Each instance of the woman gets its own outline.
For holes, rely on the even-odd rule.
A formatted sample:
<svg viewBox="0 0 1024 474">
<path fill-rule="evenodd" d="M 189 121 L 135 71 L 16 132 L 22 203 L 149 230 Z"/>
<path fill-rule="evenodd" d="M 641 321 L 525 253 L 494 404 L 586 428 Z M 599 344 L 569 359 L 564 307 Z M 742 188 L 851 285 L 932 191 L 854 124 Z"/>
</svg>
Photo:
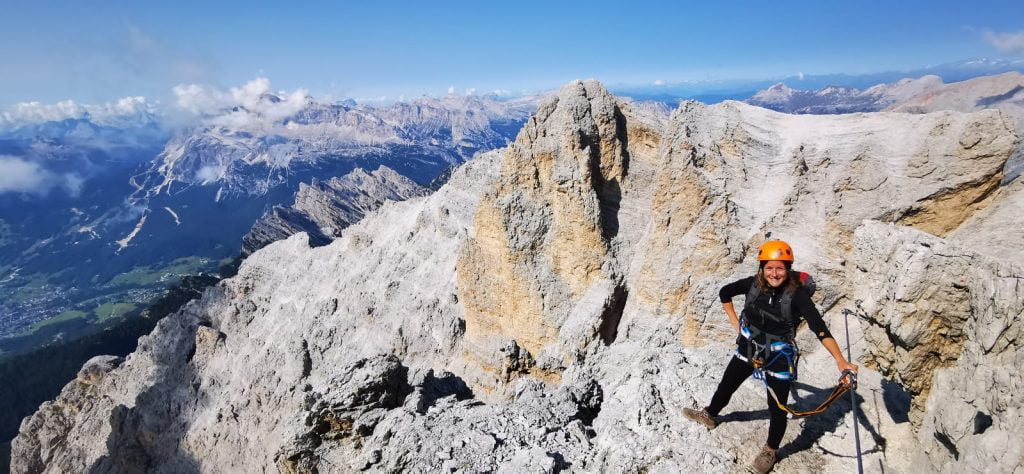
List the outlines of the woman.
<svg viewBox="0 0 1024 474">
<path fill-rule="evenodd" d="M 857 371 L 859 367 L 846 360 L 810 298 L 810 293 L 791 270 L 794 259 L 792 248 L 784 241 L 772 240 L 761 246 L 758 253 L 759 267 L 757 274 L 725 285 L 720 291 L 720 299 L 733 327 L 739 334 L 737 352 L 728 364 L 722 379 L 709 405 L 702 410 L 684 409 L 684 415 L 710 429 L 716 426 L 715 418 L 728 403 L 734 392 L 754 371 L 752 360 L 764 365 L 765 380 L 778 399 L 778 403 L 786 405 L 792 381 L 791 360 L 773 353 L 772 346 L 781 341 L 791 343 L 800 318 L 804 319 L 823 345 L 833 357 L 840 372 Z M 767 473 L 776 461 L 776 452 L 785 433 L 787 421 L 786 412 L 779 408 L 771 394 L 767 394 L 770 420 L 766 444 L 750 465 L 758 473 Z M 737 315 L 731 299 L 738 295 L 747 295 L 741 319 Z"/>
</svg>

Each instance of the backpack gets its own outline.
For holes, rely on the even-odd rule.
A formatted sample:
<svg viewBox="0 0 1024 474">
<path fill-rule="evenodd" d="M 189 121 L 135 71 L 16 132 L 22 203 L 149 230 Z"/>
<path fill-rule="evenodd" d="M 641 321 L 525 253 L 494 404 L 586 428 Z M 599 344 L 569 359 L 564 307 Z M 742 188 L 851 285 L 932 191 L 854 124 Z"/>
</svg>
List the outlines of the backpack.
<svg viewBox="0 0 1024 474">
<path fill-rule="evenodd" d="M 785 323 L 793 321 L 792 308 L 792 299 L 796 289 L 787 288 L 784 292 L 780 300 L 781 318 L 767 312 L 762 312 L 762 316 L 780 323 Z M 742 319 L 746 319 L 746 315 L 748 311 L 759 311 L 755 306 L 755 302 L 760 294 L 760 289 L 757 284 L 753 282 L 747 294 L 744 304 L 743 317 Z M 811 275 L 805 272 L 790 271 L 790 278 L 796 278 L 800 285 L 806 288 L 812 296 L 816 290 L 816 285 Z"/>
</svg>

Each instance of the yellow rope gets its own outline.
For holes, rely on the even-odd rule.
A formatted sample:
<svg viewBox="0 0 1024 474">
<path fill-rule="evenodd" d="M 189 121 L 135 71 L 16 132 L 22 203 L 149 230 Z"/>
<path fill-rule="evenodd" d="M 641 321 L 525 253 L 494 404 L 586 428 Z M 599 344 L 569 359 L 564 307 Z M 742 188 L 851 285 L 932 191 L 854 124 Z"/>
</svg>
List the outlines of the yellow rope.
<svg viewBox="0 0 1024 474">
<path fill-rule="evenodd" d="M 850 390 L 855 387 L 856 382 L 855 375 L 846 371 L 841 376 L 839 382 L 830 395 L 819 406 L 814 409 L 806 411 L 796 411 L 781 403 L 774 390 L 765 382 L 766 388 L 778 407 L 787 413 L 789 418 L 801 418 L 820 414 L 827 410 L 830 405 Z"/>
</svg>

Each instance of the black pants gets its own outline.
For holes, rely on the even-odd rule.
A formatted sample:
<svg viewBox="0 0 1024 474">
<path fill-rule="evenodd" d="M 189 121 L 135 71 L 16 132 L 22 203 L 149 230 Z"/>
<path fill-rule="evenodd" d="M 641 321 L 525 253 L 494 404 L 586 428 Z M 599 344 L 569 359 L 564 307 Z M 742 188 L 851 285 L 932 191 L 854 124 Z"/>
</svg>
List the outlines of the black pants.
<svg viewBox="0 0 1024 474">
<path fill-rule="evenodd" d="M 710 415 L 715 416 L 728 404 L 733 394 L 739 387 L 753 372 L 753 367 L 747 363 L 734 356 L 728 365 L 721 381 L 706 410 Z M 769 430 L 766 445 L 773 449 L 778 449 L 786 430 L 787 421 L 786 412 L 777 407 L 774 399 L 766 391 L 765 395 L 767 399 L 770 416 Z M 765 375 L 768 383 L 783 404 L 787 404 L 791 381 L 777 379 L 769 375 Z"/>
</svg>

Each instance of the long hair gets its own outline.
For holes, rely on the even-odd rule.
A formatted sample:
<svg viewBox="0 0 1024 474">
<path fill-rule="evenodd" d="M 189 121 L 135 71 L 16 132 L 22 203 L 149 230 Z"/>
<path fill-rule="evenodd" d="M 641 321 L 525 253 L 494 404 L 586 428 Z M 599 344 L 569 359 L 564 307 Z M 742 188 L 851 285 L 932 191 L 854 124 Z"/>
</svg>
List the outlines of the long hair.
<svg viewBox="0 0 1024 474">
<path fill-rule="evenodd" d="M 759 268 L 755 278 L 755 282 L 758 286 L 761 293 L 769 292 L 772 288 L 764 276 L 764 268 L 767 262 L 762 260 L 759 264 Z M 798 280 L 792 276 L 792 262 L 783 262 L 786 268 L 786 279 L 780 287 L 786 288 L 790 290 L 795 290 L 798 285 Z"/>
</svg>

